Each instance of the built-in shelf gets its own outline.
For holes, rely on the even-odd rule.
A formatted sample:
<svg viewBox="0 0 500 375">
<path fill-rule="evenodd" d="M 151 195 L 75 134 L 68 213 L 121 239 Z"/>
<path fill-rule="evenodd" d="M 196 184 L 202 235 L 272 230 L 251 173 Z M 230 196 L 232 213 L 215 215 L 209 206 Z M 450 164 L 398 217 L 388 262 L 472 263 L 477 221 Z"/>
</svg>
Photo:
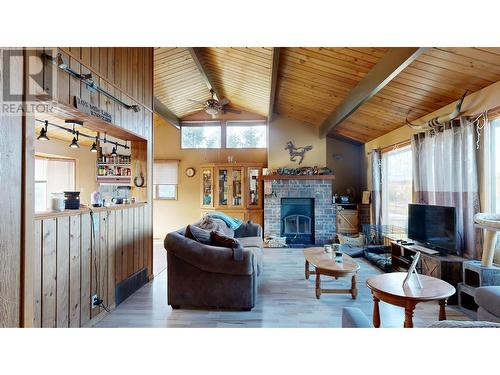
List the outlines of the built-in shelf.
<svg viewBox="0 0 500 375">
<path fill-rule="evenodd" d="M 107 166 L 112 166 L 127 167 L 131 167 L 131 164 L 117 163 L 97 163 L 98 165 Z"/>
<path fill-rule="evenodd" d="M 131 176 L 97 176 L 98 181 L 99 180 L 102 180 L 107 179 L 105 180 L 115 179 L 130 180 L 131 178 Z"/>
<path fill-rule="evenodd" d="M 333 180 L 335 179 L 335 175 L 266 175 L 262 176 L 263 180 Z"/>
</svg>

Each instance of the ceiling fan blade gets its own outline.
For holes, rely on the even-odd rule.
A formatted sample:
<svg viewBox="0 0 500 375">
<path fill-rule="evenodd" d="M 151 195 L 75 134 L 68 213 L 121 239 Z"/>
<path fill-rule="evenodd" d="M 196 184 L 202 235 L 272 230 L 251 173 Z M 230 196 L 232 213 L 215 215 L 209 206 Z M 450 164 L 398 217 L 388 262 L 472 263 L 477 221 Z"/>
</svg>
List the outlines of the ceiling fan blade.
<svg viewBox="0 0 500 375">
<path fill-rule="evenodd" d="M 223 99 L 219 101 L 220 105 L 222 106 L 226 105 L 230 103 L 230 100 L 226 99 L 228 98 L 223 98 Z"/>
<path fill-rule="evenodd" d="M 203 105 L 207 104 L 206 103 L 201 101 L 191 99 L 187 99 L 188 101 Z"/>
<path fill-rule="evenodd" d="M 226 112 L 230 112 L 238 114 L 241 114 L 241 111 L 233 108 L 224 108 L 225 113 Z"/>
</svg>

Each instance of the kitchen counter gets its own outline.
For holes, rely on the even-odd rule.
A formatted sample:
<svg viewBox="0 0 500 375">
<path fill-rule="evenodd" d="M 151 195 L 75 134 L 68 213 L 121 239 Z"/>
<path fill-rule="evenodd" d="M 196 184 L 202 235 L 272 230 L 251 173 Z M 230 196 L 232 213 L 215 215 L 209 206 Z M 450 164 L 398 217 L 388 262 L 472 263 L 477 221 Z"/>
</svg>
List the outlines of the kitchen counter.
<svg viewBox="0 0 500 375">
<path fill-rule="evenodd" d="M 47 211 L 39 212 L 35 213 L 35 220 L 42 220 L 44 219 L 61 217 L 78 215 L 88 213 L 91 211 L 96 212 L 100 212 L 110 210 L 118 210 L 144 206 L 148 203 L 145 202 L 140 202 L 133 204 L 119 204 L 102 207 L 90 207 L 83 205 L 78 209 L 59 211 Z"/>
</svg>

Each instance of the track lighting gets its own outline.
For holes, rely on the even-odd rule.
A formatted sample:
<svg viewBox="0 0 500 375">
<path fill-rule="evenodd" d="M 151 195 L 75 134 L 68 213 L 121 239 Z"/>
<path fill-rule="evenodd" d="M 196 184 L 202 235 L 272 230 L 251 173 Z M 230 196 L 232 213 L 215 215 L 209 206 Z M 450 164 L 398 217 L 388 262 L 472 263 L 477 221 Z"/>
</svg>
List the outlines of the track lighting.
<svg viewBox="0 0 500 375">
<path fill-rule="evenodd" d="M 39 140 L 50 140 L 47 135 L 48 121 L 45 121 L 45 125 L 44 128 L 41 128 L 39 136 L 36 138 Z"/>
<path fill-rule="evenodd" d="M 73 124 L 71 129 L 57 124 L 51 123 L 46 120 L 34 119 L 39 122 L 44 123 L 44 127 L 40 129 L 40 133 L 37 139 L 42 140 L 50 140 L 47 135 L 48 133 L 48 125 L 67 132 L 73 134 L 73 139 L 69 147 L 74 148 L 79 148 L 80 146 L 78 143 L 80 135 L 85 138 L 93 139 L 94 141 L 89 151 L 94 153 L 98 152 L 97 148 L 97 144 L 100 140 L 104 143 L 109 143 L 114 144 L 113 151 L 113 156 L 119 155 L 117 153 L 118 146 L 126 149 L 130 149 L 127 139 L 124 144 L 107 140 L 107 136 L 106 132 L 103 139 L 97 135 L 89 135 L 76 130 L 75 124 L 82 126 L 84 122 L 77 120 L 65 120 L 65 124 Z"/>
<path fill-rule="evenodd" d="M 92 142 L 92 147 L 90 148 L 90 152 L 97 152 L 97 137 L 95 137 L 95 140 L 93 144 Z"/>
<path fill-rule="evenodd" d="M 80 147 L 78 143 L 79 134 L 78 130 L 76 133 L 76 137 L 73 137 L 73 139 L 69 147 L 74 148 L 75 148 L 75 149 Z"/>
<path fill-rule="evenodd" d="M 67 69 L 68 67 L 66 63 L 64 61 L 61 53 L 58 53 L 56 56 L 55 63 L 59 68 L 63 69 Z"/>
</svg>

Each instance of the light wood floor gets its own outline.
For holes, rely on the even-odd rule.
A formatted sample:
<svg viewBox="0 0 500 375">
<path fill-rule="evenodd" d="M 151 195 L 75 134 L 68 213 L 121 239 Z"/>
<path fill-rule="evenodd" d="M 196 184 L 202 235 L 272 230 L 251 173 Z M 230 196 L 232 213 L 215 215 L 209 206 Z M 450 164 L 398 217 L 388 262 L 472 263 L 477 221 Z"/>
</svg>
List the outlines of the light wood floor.
<svg viewBox="0 0 500 375">
<path fill-rule="evenodd" d="M 144 286 L 98 323 L 96 327 L 309 327 L 341 327 L 341 312 L 343 307 L 348 306 L 358 307 L 371 319 L 373 306 L 370 292 L 365 284 L 366 279 L 382 272 L 362 258 L 358 258 L 361 267 L 358 276 L 359 295 L 355 301 L 348 294 L 324 294 L 319 301 L 315 297 L 315 288 L 314 275 L 307 281 L 304 277 L 304 260 L 301 249 L 264 249 L 264 271 L 259 282 L 259 296 L 255 308 L 249 312 L 186 310 L 172 310 L 166 301 L 166 271 L 161 272 L 152 282 Z M 438 319 L 438 305 L 433 303 L 422 303 L 417 305 L 414 318 L 414 327 L 424 327 Z M 404 310 L 381 302 L 380 306 L 382 327 L 402 327 L 404 316 Z M 322 288 L 336 287 L 349 288 L 350 279 L 340 279 L 336 281 L 328 277 L 322 277 Z M 447 309 L 448 319 L 469 320 L 455 307 L 450 305 Z"/>
</svg>

